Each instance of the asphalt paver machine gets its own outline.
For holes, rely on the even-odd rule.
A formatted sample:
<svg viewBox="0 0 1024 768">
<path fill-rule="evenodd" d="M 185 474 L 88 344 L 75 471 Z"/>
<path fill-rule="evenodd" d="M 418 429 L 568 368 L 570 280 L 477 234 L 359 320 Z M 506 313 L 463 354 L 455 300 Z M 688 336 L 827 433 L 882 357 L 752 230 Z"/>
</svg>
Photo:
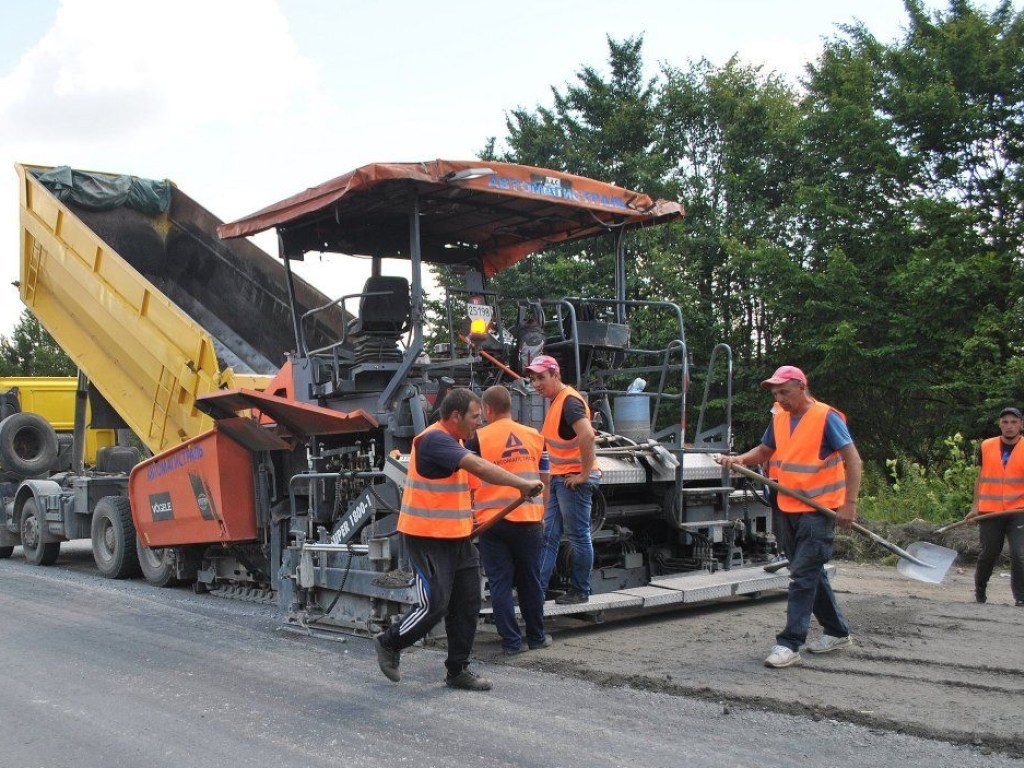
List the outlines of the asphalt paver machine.
<svg viewBox="0 0 1024 768">
<path fill-rule="evenodd" d="M 257 600 L 275 599 L 283 620 L 293 625 L 367 633 L 377 631 L 416 600 L 396 527 L 411 440 L 434 419 L 437 405 L 451 387 L 509 386 L 515 419 L 540 427 L 547 405 L 520 376 L 531 355 L 550 354 L 560 359 L 564 379 L 589 398 L 598 434 L 597 467 L 602 473 L 591 522 L 595 551 L 592 598 L 585 606 L 545 606 L 548 613 L 592 612 L 704 600 L 784 586 L 785 577 L 767 575 L 759 565 L 775 556 L 770 511 L 711 460 L 710 453 L 729 450 L 732 354 L 724 343 L 709 351 L 703 401 L 687 405 L 692 351 L 686 345 L 684 312 L 675 302 L 631 300 L 626 293 L 627 245 L 631 232 L 681 219 L 681 205 L 558 171 L 494 162 L 441 161 L 366 165 L 217 229 L 226 249 L 262 231 L 276 230 L 283 267 L 291 352 L 271 364 L 258 387 L 222 375 L 214 386 L 170 398 L 179 411 L 195 410 L 205 431 L 181 431 L 179 439 L 133 467 L 126 491 L 130 515 L 109 515 L 111 542 L 135 541 L 143 576 L 158 586 L 189 580 L 197 589 Z M 491 277 L 531 255 L 558 245 L 575 250 L 581 269 L 593 270 L 593 243 L 604 237 L 614 255 L 607 296 L 576 296 L 572 286 L 537 286 L 537 298 L 500 296 L 491 286 Z M 309 287 L 293 275 L 292 264 L 312 253 L 337 254 L 340 273 L 351 258 L 369 259 L 370 275 L 360 291 L 313 304 Z M 222 304 L 257 328 L 283 320 L 260 316 L 225 284 Z M 443 267 L 445 285 L 428 301 L 429 266 Z M 551 585 L 557 591 L 569 573 L 569 550 L 564 548 Z M 120 412 L 139 400 L 108 387 L 110 404 Z M 712 383 L 717 390 L 719 421 L 705 429 Z M 172 279 L 149 287 L 148 307 L 175 287 Z M 202 287 L 202 263 L 183 277 Z M 114 352 L 132 330 L 108 337 Z M 641 347 L 634 327 L 652 329 Z M 134 363 L 157 342 L 139 346 Z M 696 429 L 687 426 L 688 408 L 696 414 Z M 217 295 L 205 304 L 217 310 Z"/>
</svg>

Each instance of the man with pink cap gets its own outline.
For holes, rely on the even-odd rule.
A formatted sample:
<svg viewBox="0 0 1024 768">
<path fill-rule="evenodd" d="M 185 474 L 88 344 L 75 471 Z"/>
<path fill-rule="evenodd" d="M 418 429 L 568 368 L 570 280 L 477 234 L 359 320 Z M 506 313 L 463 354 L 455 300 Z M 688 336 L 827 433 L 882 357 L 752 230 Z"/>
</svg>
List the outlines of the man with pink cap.
<svg viewBox="0 0 1024 768">
<path fill-rule="evenodd" d="M 554 568 L 563 531 L 573 550 L 570 589 L 555 600 L 559 604 L 581 604 L 589 601 L 591 572 L 594 558 L 590 529 L 592 497 L 599 478 L 593 471 L 595 460 L 595 437 L 589 408 L 580 393 L 561 381 L 559 362 L 549 355 L 539 355 L 526 368 L 535 391 L 551 402 L 541 432 L 545 439 L 550 460 L 550 487 L 544 518 L 545 537 L 540 573 L 542 585 L 546 590 Z"/>
<path fill-rule="evenodd" d="M 778 503 L 782 512 L 779 536 L 790 561 L 790 578 L 786 628 L 776 636 L 776 644 L 765 661 L 766 666 L 780 668 L 801 662 L 799 651 L 802 644 L 810 653 L 827 653 L 852 645 L 849 627 L 838 606 L 824 567 L 831 557 L 836 522 L 847 528 L 854 521 L 862 471 L 861 459 L 841 413 L 810 396 L 806 374 L 796 366 L 781 366 L 760 387 L 771 390 L 777 408 L 759 446 L 740 455 L 718 457 L 722 466 L 762 464 L 771 460 L 779 484 L 798 491 L 836 512 L 836 521 L 784 492 L 779 494 Z M 822 626 L 823 635 L 806 643 L 812 613 Z"/>
</svg>

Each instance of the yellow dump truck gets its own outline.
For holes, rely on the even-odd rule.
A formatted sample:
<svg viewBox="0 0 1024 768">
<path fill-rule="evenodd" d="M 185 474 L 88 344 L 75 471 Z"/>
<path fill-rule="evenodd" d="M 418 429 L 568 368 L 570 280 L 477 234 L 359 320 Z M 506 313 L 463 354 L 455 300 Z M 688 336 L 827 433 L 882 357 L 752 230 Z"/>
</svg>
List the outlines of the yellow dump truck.
<svg viewBox="0 0 1024 768">
<path fill-rule="evenodd" d="M 44 447 L 38 438 L 24 434 L 14 426 L 19 420 L 8 422 L 8 417 L 18 413 L 39 415 L 57 436 L 58 454 L 50 469 L 57 470 L 70 468 L 70 451 L 74 426 L 77 379 L 73 377 L 0 377 L 0 472 L 5 469 L 5 454 L 10 448 L 19 459 L 25 460 Z M 115 429 L 97 429 L 89 427 L 92 409 L 86 409 L 84 461 L 87 466 L 95 466 L 99 449 L 116 446 L 117 434 Z M 16 452 L 24 447 L 28 454 Z M 5 430 L 4 423 L 11 425 Z"/>
<path fill-rule="evenodd" d="M 78 367 L 96 413 L 99 402 L 152 453 L 159 453 L 209 430 L 213 421 L 196 408 L 196 397 L 227 387 L 262 388 L 279 369 L 294 344 L 295 307 L 305 311 L 326 306 L 305 329 L 306 337 L 315 345 L 343 334 L 344 311 L 247 240 L 221 241 L 215 231 L 222 222 L 168 181 L 151 181 L 130 176 L 17 164 L 20 208 L 20 298 Z M 37 564 L 53 563 L 63 540 L 92 536 L 99 569 L 132 569 L 136 543 L 115 542 L 113 503 L 126 495 L 128 467 L 117 465 L 118 472 L 90 471 L 0 485 L 0 557 L 10 556 L 15 545 L 23 545 L 26 559 Z M 97 505 L 107 513 L 95 517 Z M 48 395 L 39 389 L 40 403 Z"/>
</svg>

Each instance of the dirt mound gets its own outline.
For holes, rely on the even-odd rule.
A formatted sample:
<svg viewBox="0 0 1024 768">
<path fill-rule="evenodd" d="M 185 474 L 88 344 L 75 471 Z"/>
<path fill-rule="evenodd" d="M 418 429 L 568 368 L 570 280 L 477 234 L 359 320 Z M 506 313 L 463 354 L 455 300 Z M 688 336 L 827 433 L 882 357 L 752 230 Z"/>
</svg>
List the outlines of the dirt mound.
<svg viewBox="0 0 1024 768">
<path fill-rule="evenodd" d="M 971 524 L 937 535 L 936 530 L 943 526 L 920 519 L 916 519 L 907 523 L 891 524 L 874 522 L 866 527 L 904 549 L 915 541 L 928 542 L 956 550 L 959 554 L 958 563 L 975 563 L 980 551 L 977 527 Z M 863 562 L 883 561 L 893 557 L 886 549 L 876 544 L 866 537 L 853 531 L 837 529 L 833 555 L 839 559 Z M 1004 554 L 998 564 L 1003 565 L 1008 563 L 1008 556 Z"/>
</svg>

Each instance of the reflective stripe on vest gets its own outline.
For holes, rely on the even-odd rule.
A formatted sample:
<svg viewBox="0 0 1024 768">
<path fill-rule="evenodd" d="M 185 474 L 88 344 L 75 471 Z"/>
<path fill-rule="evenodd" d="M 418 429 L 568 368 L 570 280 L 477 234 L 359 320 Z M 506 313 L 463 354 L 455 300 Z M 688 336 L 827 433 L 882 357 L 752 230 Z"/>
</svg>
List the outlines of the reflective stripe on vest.
<svg viewBox="0 0 1024 768">
<path fill-rule="evenodd" d="M 440 423 L 435 423 L 414 438 L 397 528 L 401 532 L 411 535 L 435 538 L 462 538 L 471 535 L 473 524 L 468 474 L 463 470 L 458 470 L 448 477 L 439 479 L 422 477 L 417 468 L 417 446 L 425 435 L 432 430 L 444 430 Z"/>
<path fill-rule="evenodd" d="M 565 386 L 552 401 L 542 426 L 541 433 L 546 441 L 551 467 L 551 475 L 564 475 L 580 473 L 582 467 L 578 436 L 567 441 L 559 436 L 559 426 L 562 420 L 564 402 L 567 397 L 574 396 L 583 402 L 587 419 L 591 419 L 591 412 L 584 398 L 573 387 Z"/>
<path fill-rule="evenodd" d="M 493 463 L 517 476 L 536 481 L 540 480 L 539 465 L 546 441 L 535 429 L 521 425 L 509 418 L 503 418 L 477 430 L 481 457 Z M 520 493 L 512 487 L 496 485 L 482 482 L 474 495 L 474 515 L 478 524 L 482 524 L 497 512 L 520 498 Z M 512 522 L 541 522 L 544 514 L 543 504 L 539 500 L 527 501 L 504 518 Z"/>
<path fill-rule="evenodd" d="M 777 451 L 773 457 L 778 463 L 778 482 L 782 485 L 801 492 L 824 506 L 835 510 L 846 501 L 845 466 L 838 452 L 832 453 L 823 460 L 819 456 L 830 407 L 823 403 L 816 401 L 800 419 L 795 429 L 791 433 L 790 413 L 781 410 L 773 418 L 773 427 Z M 814 511 L 812 507 L 784 493 L 778 493 L 778 505 L 783 512 L 797 513 Z"/>
<path fill-rule="evenodd" d="M 997 437 L 984 440 L 982 444 L 982 465 L 978 488 L 978 508 L 981 513 L 1018 509 L 1024 506 L 1024 440 L 1015 444 L 1004 468 L 1002 463 L 1001 438 Z"/>
</svg>

